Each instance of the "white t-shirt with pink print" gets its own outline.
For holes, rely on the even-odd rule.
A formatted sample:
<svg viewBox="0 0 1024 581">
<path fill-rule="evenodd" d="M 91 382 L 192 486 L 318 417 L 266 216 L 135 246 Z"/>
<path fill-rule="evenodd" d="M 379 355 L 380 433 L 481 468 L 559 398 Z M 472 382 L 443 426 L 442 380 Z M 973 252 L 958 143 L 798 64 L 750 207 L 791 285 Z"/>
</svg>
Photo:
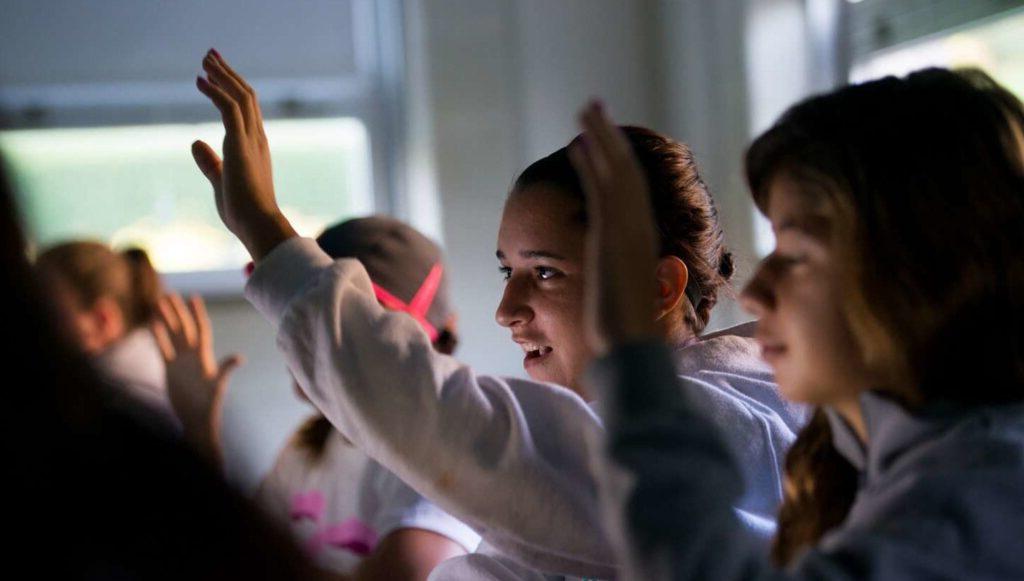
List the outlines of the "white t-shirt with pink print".
<svg viewBox="0 0 1024 581">
<path fill-rule="evenodd" d="M 274 466 L 257 490 L 256 499 L 277 521 L 290 529 L 296 539 L 319 566 L 335 572 L 351 573 L 364 557 L 372 552 L 379 540 L 394 531 L 404 528 L 424 529 L 446 536 L 470 552 L 476 549 L 481 539 L 472 529 L 428 501 L 395 476 L 354 447 L 337 430 L 331 430 L 321 456 L 314 461 L 309 450 L 290 442 L 279 455 Z"/>
</svg>

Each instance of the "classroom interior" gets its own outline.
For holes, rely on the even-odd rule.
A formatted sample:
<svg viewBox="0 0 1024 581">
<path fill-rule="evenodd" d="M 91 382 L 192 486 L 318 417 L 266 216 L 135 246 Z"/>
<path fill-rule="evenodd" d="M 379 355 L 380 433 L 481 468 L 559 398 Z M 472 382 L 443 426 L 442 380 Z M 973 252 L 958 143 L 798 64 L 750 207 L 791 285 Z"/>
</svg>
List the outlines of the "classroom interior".
<svg viewBox="0 0 1024 581">
<path fill-rule="evenodd" d="M 656 128 L 691 145 L 719 207 L 729 244 L 738 259 L 737 288 L 772 245 L 771 233 L 749 199 L 741 174 L 741 155 L 747 143 L 797 100 L 844 83 L 906 72 L 925 66 L 979 66 L 1024 98 L 1024 2 L 939 0 L 253 0 L 142 2 L 135 0 L 4 0 L 0 25 L 0 147 L 10 165 L 31 244 L 36 250 L 68 238 L 87 238 L 147 249 L 169 288 L 206 297 L 219 352 L 242 352 L 248 361 L 235 373 L 225 409 L 225 457 L 228 479 L 251 490 L 310 407 L 296 399 L 270 327 L 242 296 L 247 254 L 219 223 L 206 180 L 193 166 L 188 144 L 198 136 L 218 144 L 223 132 L 216 112 L 192 86 L 204 53 L 215 46 L 250 80 L 260 96 L 272 145 L 280 202 L 301 235 L 311 236 L 341 219 L 372 213 L 392 214 L 427 233 L 445 248 L 461 339 L 458 357 L 482 373 L 522 376 L 521 353 L 493 318 L 502 285 L 494 255 L 495 233 L 512 179 L 530 162 L 566 144 L 578 131 L 574 114 L 589 97 L 600 97 L 619 121 Z M 749 319 L 732 299 L 717 308 L 710 329 Z"/>
</svg>

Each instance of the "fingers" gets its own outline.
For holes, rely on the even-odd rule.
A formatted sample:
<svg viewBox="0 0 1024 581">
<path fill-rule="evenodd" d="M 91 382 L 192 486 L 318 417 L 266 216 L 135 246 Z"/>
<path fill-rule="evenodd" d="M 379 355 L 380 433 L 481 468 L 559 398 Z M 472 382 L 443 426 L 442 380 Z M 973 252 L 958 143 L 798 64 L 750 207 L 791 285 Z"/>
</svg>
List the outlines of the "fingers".
<svg viewBox="0 0 1024 581">
<path fill-rule="evenodd" d="M 597 152 L 608 157 L 609 161 L 613 161 L 617 159 L 630 156 L 632 151 L 622 132 L 611 120 L 606 114 L 602 105 L 596 101 L 591 101 L 580 114 L 580 121 L 583 127 L 594 143 L 593 149 Z"/>
<path fill-rule="evenodd" d="M 245 134 L 245 125 L 240 107 L 235 100 L 233 100 L 229 94 L 203 77 L 197 77 L 196 82 L 197 88 L 214 103 L 220 112 L 226 130 L 231 133 Z"/>
<path fill-rule="evenodd" d="M 227 386 L 227 381 L 233 372 L 244 363 L 244 359 L 241 355 L 233 354 L 223 359 L 218 366 L 216 381 L 216 385 L 221 386 Z"/>
<path fill-rule="evenodd" d="M 177 314 L 172 307 L 167 296 L 163 296 L 158 303 L 158 308 L 161 321 L 172 340 L 174 336 L 180 334 L 181 322 Z"/>
<path fill-rule="evenodd" d="M 173 293 L 162 298 L 158 305 L 161 322 L 167 338 L 172 348 L 171 352 L 178 354 L 186 350 L 194 348 L 196 344 L 196 332 L 195 323 L 190 313 L 188 313 L 179 295 Z"/>
<path fill-rule="evenodd" d="M 191 315 L 195 323 L 196 328 L 198 345 L 205 351 L 207 348 L 212 346 L 212 331 L 209 320 L 204 301 L 197 295 L 192 295 L 189 300 L 188 306 Z"/>
<path fill-rule="evenodd" d="M 169 363 L 175 359 L 176 353 L 169 335 L 166 325 L 161 321 L 154 321 L 151 326 L 151 330 L 155 338 L 157 344 L 165 363 Z"/>
<path fill-rule="evenodd" d="M 198 140 L 192 143 L 191 151 L 194 159 L 197 165 L 206 178 L 211 182 L 215 189 L 219 189 L 221 184 L 222 168 L 223 164 L 220 158 L 210 145 L 200 140 Z"/>
<path fill-rule="evenodd" d="M 215 50 L 210 49 L 204 58 L 202 65 L 209 79 L 210 83 L 221 89 L 235 101 L 241 113 L 242 118 L 245 123 L 245 132 L 250 135 L 259 135 L 262 131 L 261 117 L 255 92 L 239 74 L 235 72 Z"/>
<path fill-rule="evenodd" d="M 233 69 L 216 49 L 211 48 L 210 51 L 217 61 L 222 67 L 224 71 L 236 81 L 245 91 L 251 97 L 251 103 L 258 116 L 259 121 L 263 118 L 260 111 L 259 102 L 255 90 L 246 82 L 244 78 Z"/>
<path fill-rule="evenodd" d="M 580 179 L 585 194 L 588 215 L 595 219 L 602 207 L 600 198 L 604 195 L 600 187 L 590 159 L 586 151 L 587 147 L 584 141 L 570 145 L 568 152 L 570 160 Z"/>
<path fill-rule="evenodd" d="M 185 346 L 194 347 L 197 343 L 197 337 L 196 322 L 186 306 L 180 295 L 176 293 L 171 293 L 168 298 L 171 307 L 173 311 L 177 316 L 180 322 L 180 334 L 184 341 Z"/>
</svg>

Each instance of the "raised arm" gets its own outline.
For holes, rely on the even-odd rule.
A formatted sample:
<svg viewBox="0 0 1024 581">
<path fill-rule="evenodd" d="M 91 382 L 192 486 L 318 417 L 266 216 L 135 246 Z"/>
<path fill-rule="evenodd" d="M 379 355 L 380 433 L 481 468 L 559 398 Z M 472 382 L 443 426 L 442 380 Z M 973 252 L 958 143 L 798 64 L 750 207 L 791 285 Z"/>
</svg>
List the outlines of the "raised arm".
<svg viewBox="0 0 1024 581">
<path fill-rule="evenodd" d="M 230 355 L 218 363 L 214 357 L 212 333 L 204 302 L 197 296 L 191 297 L 187 306 L 178 294 L 171 294 L 161 299 L 159 306 L 159 318 L 154 324 L 153 331 L 165 362 L 168 394 L 173 409 L 182 425 L 185 439 L 219 468 L 224 464 L 221 434 L 223 404 L 230 375 L 243 362 L 240 355 Z"/>
</svg>

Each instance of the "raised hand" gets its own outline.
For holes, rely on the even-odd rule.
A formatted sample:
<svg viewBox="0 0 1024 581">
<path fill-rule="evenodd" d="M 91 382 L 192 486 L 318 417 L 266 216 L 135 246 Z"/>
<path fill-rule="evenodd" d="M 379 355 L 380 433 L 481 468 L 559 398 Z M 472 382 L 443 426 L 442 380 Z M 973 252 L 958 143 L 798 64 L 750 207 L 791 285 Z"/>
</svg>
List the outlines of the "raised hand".
<svg viewBox="0 0 1024 581">
<path fill-rule="evenodd" d="M 600 104 L 592 102 L 580 112 L 579 120 L 584 131 L 583 138 L 570 148 L 570 158 L 579 176 L 586 195 L 588 222 L 584 333 L 592 350 L 599 355 L 618 344 L 657 337 L 657 329 L 655 324 L 657 249 L 648 185 L 644 174 L 625 135 L 605 114 Z"/>
<path fill-rule="evenodd" d="M 196 83 L 199 90 L 210 99 L 220 112 L 225 129 L 223 162 L 208 144 L 198 140 L 192 144 L 192 153 L 197 165 L 213 186 L 218 213 L 226 226 L 246 247 L 253 259 L 258 261 L 279 244 L 296 234 L 278 206 L 274 191 L 269 146 L 264 132 L 262 116 L 255 92 L 239 74 L 235 72 L 215 50 L 211 49 L 204 58 L 202 64 L 206 77 L 197 77 Z"/>
<path fill-rule="evenodd" d="M 161 299 L 159 307 L 159 320 L 154 323 L 153 331 L 165 362 L 168 394 L 172 407 L 183 426 L 185 438 L 218 465 L 222 463 L 221 429 L 223 404 L 230 375 L 242 362 L 240 355 L 231 355 L 217 364 L 214 358 L 212 332 L 203 301 L 198 297 L 192 296 L 187 307 L 179 295 L 171 294 Z"/>
</svg>

